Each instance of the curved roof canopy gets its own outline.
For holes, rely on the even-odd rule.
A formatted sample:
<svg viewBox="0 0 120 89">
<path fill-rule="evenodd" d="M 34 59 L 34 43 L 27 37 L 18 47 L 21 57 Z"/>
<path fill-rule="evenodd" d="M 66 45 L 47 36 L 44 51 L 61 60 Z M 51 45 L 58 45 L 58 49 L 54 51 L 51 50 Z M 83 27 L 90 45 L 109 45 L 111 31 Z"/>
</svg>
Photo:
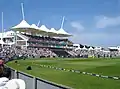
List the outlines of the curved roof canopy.
<svg viewBox="0 0 120 89">
<path fill-rule="evenodd" d="M 44 25 L 42 25 L 39 29 L 46 32 L 49 32 L 49 29 Z"/>
<path fill-rule="evenodd" d="M 48 33 L 50 36 L 57 36 L 58 34 L 57 35 L 58 32 L 53 28 L 51 28 Z"/>
<path fill-rule="evenodd" d="M 34 34 L 35 33 L 41 34 L 49 36 L 62 37 L 66 37 L 73 36 L 65 31 L 64 32 L 64 28 L 63 30 L 62 28 L 58 30 L 58 31 L 53 28 L 50 29 L 50 30 L 44 25 L 42 25 L 39 27 L 34 24 L 30 25 L 24 20 L 22 20 L 19 24 L 11 28 L 11 29 L 15 31 L 26 32 Z"/>
<path fill-rule="evenodd" d="M 58 32 L 53 28 L 51 28 L 49 32 L 56 33 L 57 35 Z"/>
<path fill-rule="evenodd" d="M 61 28 L 57 31 L 58 33 L 58 35 L 63 36 L 72 36 L 72 35 L 68 33 L 65 31 L 63 31 L 65 30 Z"/>
<path fill-rule="evenodd" d="M 33 33 L 38 33 L 39 31 L 39 27 L 34 24 L 33 23 L 30 27 L 30 31 L 31 29 Z"/>
<path fill-rule="evenodd" d="M 39 27 L 38 27 L 34 24 L 33 24 L 29 27 L 37 30 L 39 29 Z"/>
<path fill-rule="evenodd" d="M 91 45 L 89 49 L 90 50 L 94 50 Z"/>
<path fill-rule="evenodd" d="M 85 46 L 81 49 L 84 50 L 88 50 Z"/>
<path fill-rule="evenodd" d="M 19 24 L 11 28 L 14 29 L 21 29 L 26 28 L 30 28 L 30 25 L 24 20 L 22 20 Z"/>
<path fill-rule="evenodd" d="M 19 24 L 11 28 L 12 30 L 17 31 L 23 32 L 34 33 L 34 30 L 36 29 L 31 29 L 31 26 L 24 20 L 22 20 Z"/>
</svg>

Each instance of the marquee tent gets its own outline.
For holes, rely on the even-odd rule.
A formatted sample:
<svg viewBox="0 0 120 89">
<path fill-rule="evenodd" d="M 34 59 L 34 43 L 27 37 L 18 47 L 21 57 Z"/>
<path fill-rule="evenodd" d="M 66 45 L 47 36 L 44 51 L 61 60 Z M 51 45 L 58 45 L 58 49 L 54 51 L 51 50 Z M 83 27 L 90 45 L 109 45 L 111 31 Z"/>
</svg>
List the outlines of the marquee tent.
<svg viewBox="0 0 120 89">
<path fill-rule="evenodd" d="M 84 50 L 88 50 L 85 46 L 81 49 Z"/>
<path fill-rule="evenodd" d="M 49 32 L 49 29 L 44 25 L 42 25 L 39 29 L 45 32 Z"/>
<path fill-rule="evenodd" d="M 53 28 L 52 27 L 48 33 L 50 36 L 57 36 L 58 32 Z"/>
<path fill-rule="evenodd" d="M 19 31 L 24 31 L 30 28 L 30 25 L 24 20 L 22 20 L 19 24 L 11 28 L 12 30 Z"/>
<path fill-rule="evenodd" d="M 39 28 L 39 31 L 41 31 L 41 34 L 48 36 L 48 32 L 50 31 L 45 25 L 41 25 Z"/>
<path fill-rule="evenodd" d="M 94 50 L 91 45 L 89 49 L 90 50 Z"/>
<path fill-rule="evenodd" d="M 58 36 L 60 36 L 67 37 L 72 36 L 72 35 L 68 33 L 65 31 L 63 31 L 65 30 L 61 28 L 56 32 L 58 32 Z"/>
<path fill-rule="evenodd" d="M 38 33 L 36 34 L 41 34 L 46 36 L 50 36 L 61 37 L 66 37 L 73 36 L 71 35 L 65 31 L 64 32 L 64 28 L 63 30 L 62 28 L 58 30 L 58 31 L 53 28 L 50 29 L 50 30 L 44 25 L 42 25 L 39 27 L 34 24 L 30 25 L 24 20 L 22 20 L 19 24 L 11 28 L 12 30 L 16 31 L 25 32 L 33 34 Z"/>
</svg>

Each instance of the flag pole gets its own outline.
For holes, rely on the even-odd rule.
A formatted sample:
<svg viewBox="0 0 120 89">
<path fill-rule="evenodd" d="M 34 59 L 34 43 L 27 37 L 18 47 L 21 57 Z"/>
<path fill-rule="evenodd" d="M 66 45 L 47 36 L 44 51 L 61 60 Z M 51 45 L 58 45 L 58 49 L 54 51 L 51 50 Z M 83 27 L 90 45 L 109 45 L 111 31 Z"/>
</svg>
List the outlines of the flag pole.
<svg viewBox="0 0 120 89">
<path fill-rule="evenodd" d="M 21 3 L 21 7 L 23 20 L 25 20 L 24 9 L 23 3 Z"/>
<path fill-rule="evenodd" d="M 3 39 L 4 31 L 3 22 L 4 24 L 3 19 L 3 11 L 2 14 L 2 38 L 1 39 L 3 43 Z M 3 48 L 3 44 L 2 42 L 2 46 Z"/>
<path fill-rule="evenodd" d="M 40 19 L 37 24 L 38 27 L 40 23 Z"/>
<path fill-rule="evenodd" d="M 64 15 L 62 21 L 61 26 L 61 30 L 63 28 L 65 16 Z"/>
</svg>

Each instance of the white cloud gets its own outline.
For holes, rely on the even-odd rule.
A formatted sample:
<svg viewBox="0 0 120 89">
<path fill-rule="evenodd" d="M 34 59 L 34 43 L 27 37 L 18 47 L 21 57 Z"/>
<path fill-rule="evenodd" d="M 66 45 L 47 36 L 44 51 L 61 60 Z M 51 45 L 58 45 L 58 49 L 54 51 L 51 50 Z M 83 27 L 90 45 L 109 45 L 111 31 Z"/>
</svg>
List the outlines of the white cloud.
<svg viewBox="0 0 120 89">
<path fill-rule="evenodd" d="M 70 23 L 72 25 L 70 26 L 76 29 L 76 30 L 80 31 L 84 30 L 84 26 L 80 24 L 82 23 L 75 21 Z"/>
<path fill-rule="evenodd" d="M 117 26 L 120 25 L 120 16 L 112 18 L 111 17 L 103 16 L 98 16 L 94 18 L 97 20 L 96 25 L 97 28 L 104 28 L 113 26 Z"/>
<path fill-rule="evenodd" d="M 113 46 L 120 45 L 120 35 L 115 33 L 107 33 L 109 32 L 105 31 L 106 32 L 98 30 L 92 31 L 89 30 L 88 32 L 87 28 L 84 32 L 83 30 L 85 29 L 81 24 L 80 22 L 74 21 L 75 22 L 71 22 L 71 27 L 72 27 L 77 30 L 72 33 L 73 36 L 69 38 L 69 39 L 75 43 L 86 44 L 86 45 L 101 46 L 105 46 L 105 47 L 109 46 Z M 120 16 L 114 18 L 103 16 L 98 16 L 95 18 L 97 22 L 96 23 L 96 27 L 99 28 L 104 28 L 113 26 L 117 26 L 120 25 Z M 109 28 L 107 30 L 111 31 L 109 29 Z"/>
<path fill-rule="evenodd" d="M 76 33 L 72 35 L 74 36 L 69 39 L 71 40 L 75 43 L 86 44 L 86 45 L 101 46 L 107 46 L 105 47 L 110 46 L 115 46 L 117 45 L 115 44 L 120 45 L 119 40 L 120 42 L 120 35 L 118 34 L 112 34 L 110 35 L 112 36 L 108 36 L 111 34 L 100 33 L 86 33 L 78 34 L 80 33 Z"/>
</svg>

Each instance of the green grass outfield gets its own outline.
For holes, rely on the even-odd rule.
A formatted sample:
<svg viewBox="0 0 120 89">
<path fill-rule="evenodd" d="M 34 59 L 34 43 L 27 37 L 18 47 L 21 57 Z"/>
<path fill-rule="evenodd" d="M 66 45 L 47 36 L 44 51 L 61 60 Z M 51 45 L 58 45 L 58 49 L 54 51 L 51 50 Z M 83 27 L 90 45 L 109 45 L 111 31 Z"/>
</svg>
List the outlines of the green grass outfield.
<svg viewBox="0 0 120 89">
<path fill-rule="evenodd" d="M 69 69 L 82 70 L 80 71 L 88 72 L 105 75 L 108 76 L 120 76 L 120 59 L 86 59 L 82 59 L 74 58 L 76 59 L 62 58 L 43 58 L 41 59 L 34 59 L 18 60 L 18 64 L 15 64 L 14 61 L 8 62 L 7 65 L 14 68 L 15 69 L 28 73 L 37 77 L 39 77 L 56 83 L 61 84 L 77 89 L 119 89 L 120 87 L 120 80 L 106 79 L 93 76 L 88 75 L 78 74 L 77 73 L 64 71 L 53 69 L 41 67 L 40 65 L 47 65 L 64 68 Z M 26 68 L 28 65 L 32 66 L 32 70 L 26 70 Z"/>
</svg>

